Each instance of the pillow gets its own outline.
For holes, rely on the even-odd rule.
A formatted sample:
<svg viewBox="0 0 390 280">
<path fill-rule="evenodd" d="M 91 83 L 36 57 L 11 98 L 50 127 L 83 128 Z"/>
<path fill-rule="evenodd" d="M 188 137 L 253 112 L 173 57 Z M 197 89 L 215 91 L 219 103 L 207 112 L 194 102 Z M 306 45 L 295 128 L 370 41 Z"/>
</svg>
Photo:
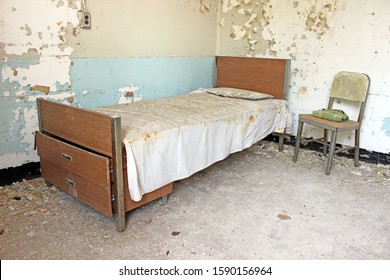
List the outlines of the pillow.
<svg viewBox="0 0 390 280">
<path fill-rule="evenodd" d="M 218 88 L 212 88 L 206 89 L 207 92 L 218 96 L 226 97 L 243 99 L 252 100 L 260 100 L 273 98 L 275 97 L 269 94 L 252 91 L 235 88 L 220 87 Z"/>
</svg>

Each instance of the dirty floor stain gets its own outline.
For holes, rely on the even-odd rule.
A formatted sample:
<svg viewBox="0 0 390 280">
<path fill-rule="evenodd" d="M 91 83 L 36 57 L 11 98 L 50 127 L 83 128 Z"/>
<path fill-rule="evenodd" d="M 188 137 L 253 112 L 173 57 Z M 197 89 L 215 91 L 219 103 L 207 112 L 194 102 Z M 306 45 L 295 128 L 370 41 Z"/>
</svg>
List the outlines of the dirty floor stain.
<svg viewBox="0 0 390 280">
<path fill-rule="evenodd" d="M 362 163 L 357 169 L 353 165 L 353 160 L 336 156 L 330 177 L 324 174 L 326 159 L 318 152 L 302 149 L 297 164 L 292 161 L 293 147 L 286 145 L 282 152 L 278 152 L 277 143 L 261 141 L 250 148 L 235 154 L 188 178 L 174 183 L 174 190 L 165 207 L 155 201 L 127 214 L 127 230 L 119 234 L 115 229 L 115 219 L 109 219 L 60 191 L 54 186 L 46 186 L 42 178 L 21 181 L 0 188 L 0 259 L 203 259 L 390 259 L 390 241 L 388 234 L 390 227 L 389 205 L 390 195 L 390 165 Z"/>
</svg>

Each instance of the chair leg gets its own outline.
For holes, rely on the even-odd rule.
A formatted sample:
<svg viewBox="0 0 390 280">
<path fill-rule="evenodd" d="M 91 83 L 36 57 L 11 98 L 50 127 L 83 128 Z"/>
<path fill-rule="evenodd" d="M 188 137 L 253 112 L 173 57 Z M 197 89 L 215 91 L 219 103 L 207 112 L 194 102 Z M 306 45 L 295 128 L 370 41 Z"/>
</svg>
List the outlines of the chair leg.
<svg viewBox="0 0 390 280">
<path fill-rule="evenodd" d="M 299 121 L 297 134 L 295 147 L 294 152 L 293 161 L 296 162 L 298 157 L 298 153 L 300 145 L 302 131 L 303 129 L 303 122 Z"/>
<path fill-rule="evenodd" d="M 355 142 L 354 159 L 354 166 L 357 167 L 359 166 L 359 155 L 360 139 L 360 130 L 358 129 L 359 130 L 355 130 Z"/>
<path fill-rule="evenodd" d="M 329 151 L 328 159 L 327 163 L 326 170 L 325 174 L 328 175 L 330 174 L 331 164 L 332 166 L 333 157 L 335 150 L 336 145 L 337 133 L 336 131 L 332 131 L 331 138 L 330 146 Z"/>
</svg>

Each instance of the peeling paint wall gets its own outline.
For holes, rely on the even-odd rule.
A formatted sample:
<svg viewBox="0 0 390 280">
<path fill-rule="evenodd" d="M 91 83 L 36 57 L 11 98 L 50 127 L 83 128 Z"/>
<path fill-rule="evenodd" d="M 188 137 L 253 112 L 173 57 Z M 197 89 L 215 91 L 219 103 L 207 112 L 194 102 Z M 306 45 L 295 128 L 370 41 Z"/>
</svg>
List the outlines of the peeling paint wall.
<svg viewBox="0 0 390 280">
<path fill-rule="evenodd" d="M 34 137 L 34 132 L 37 128 L 37 121 L 36 98 L 41 96 L 45 97 L 49 95 L 52 99 L 65 100 L 73 95 L 70 89 L 71 82 L 70 77 L 70 69 L 72 62 L 70 58 L 73 51 L 64 38 L 69 29 L 77 28 L 78 22 L 77 11 L 79 7 L 80 1 L 71 1 L 65 5 L 64 1 L 32 1 L 15 0 L 11 1 L 2 1 L 0 8 L 0 52 L 1 56 L 0 83 L 1 120 L 0 125 L 0 169 L 12 166 L 18 166 L 25 163 L 38 160 L 36 153 L 33 149 Z"/>
<path fill-rule="evenodd" d="M 385 153 L 390 152 L 389 114 L 390 48 L 390 6 L 387 0 L 362 1 L 338 0 L 283 1 L 279 0 L 147 0 L 87 1 L 87 8 L 92 16 L 92 27 L 89 31 L 79 27 L 79 11 L 82 0 L 2 0 L 0 7 L 0 169 L 17 166 L 39 160 L 33 148 L 33 133 L 37 129 L 36 98 L 41 97 L 54 99 L 74 106 L 89 107 L 128 102 L 130 97 L 150 99 L 180 94 L 199 87 L 213 86 L 214 55 L 258 56 L 292 58 L 292 66 L 289 99 L 294 114 L 295 126 L 299 114 L 326 106 L 332 79 L 339 70 L 366 72 L 373 79 L 362 129 L 362 148 Z M 347 144 L 351 142 L 352 135 L 345 134 L 339 138 L 342 143 Z M 306 128 L 304 134 L 321 133 Z"/>
<path fill-rule="evenodd" d="M 371 77 L 371 87 L 366 108 L 361 137 L 361 147 L 369 150 L 386 153 L 390 152 L 389 118 L 390 114 L 390 16 L 390 5 L 388 0 L 361 1 L 347 0 L 286 1 L 274 0 L 222 0 L 218 18 L 218 29 L 217 54 L 226 55 L 272 57 L 288 58 L 292 59 L 289 99 L 294 115 L 295 129 L 297 125 L 298 113 L 310 113 L 314 110 L 326 107 L 333 77 L 339 70 L 365 72 Z M 339 142 L 347 145 L 352 143 L 353 136 L 350 132 L 339 135 Z M 304 130 L 304 136 L 320 136 L 323 132 L 308 126 Z M 355 111 L 352 107 L 345 107 L 346 112 L 353 117 Z"/>
<path fill-rule="evenodd" d="M 122 90 L 127 89 L 132 90 L 133 100 L 157 98 L 185 93 L 200 87 L 212 86 L 214 79 L 213 67 L 215 51 L 217 0 L 173 0 L 161 1 L 149 0 L 87 1 L 87 8 L 92 17 L 92 28 L 88 30 L 80 29 L 79 14 L 82 5 L 81 0 L 43 0 L 39 1 L 19 0 L 2 0 L 0 6 L 0 169 L 19 166 L 25 163 L 38 161 L 37 153 L 33 150 L 34 134 L 38 127 L 36 99 L 40 97 L 56 100 L 64 103 L 87 108 L 129 102 L 130 94 Z"/>
</svg>

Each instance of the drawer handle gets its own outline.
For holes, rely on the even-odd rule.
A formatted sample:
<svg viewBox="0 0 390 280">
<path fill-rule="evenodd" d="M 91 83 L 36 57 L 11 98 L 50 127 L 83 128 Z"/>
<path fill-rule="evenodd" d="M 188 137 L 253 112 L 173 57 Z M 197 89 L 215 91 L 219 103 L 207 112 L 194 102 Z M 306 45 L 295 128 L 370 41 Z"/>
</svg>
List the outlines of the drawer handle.
<svg viewBox="0 0 390 280">
<path fill-rule="evenodd" d="M 64 153 L 62 153 L 61 156 L 62 158 L 67 160 L 72 161 L 72 157 Z"/>
<path fill-rule="evenodd" d="M 65 178 L 65 183 L 72 186 L 75 186 L 75 184 L 71 179 Z"/>
</svg>

